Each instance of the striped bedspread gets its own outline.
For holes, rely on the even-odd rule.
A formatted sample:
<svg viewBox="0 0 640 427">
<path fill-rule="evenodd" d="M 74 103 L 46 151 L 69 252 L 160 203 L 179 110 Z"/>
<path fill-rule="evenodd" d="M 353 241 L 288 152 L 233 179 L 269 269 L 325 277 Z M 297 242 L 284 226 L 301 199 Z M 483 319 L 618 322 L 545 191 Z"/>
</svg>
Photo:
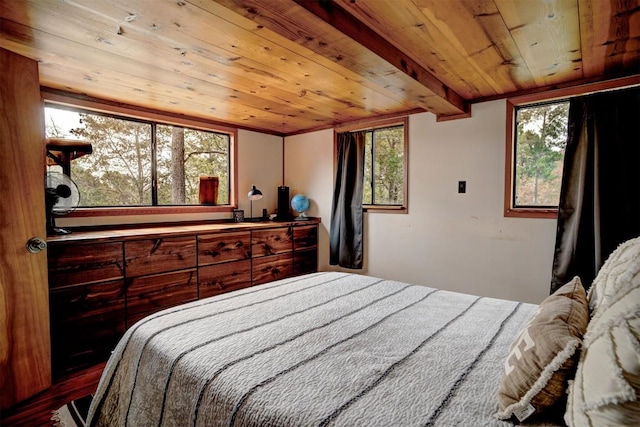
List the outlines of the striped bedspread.
<svg viewBox="0 0 640 427">
<path fill-rule="evenodd" d="M 509 346 L 536 309 L 535 305 L 467 295 L 366 276 L 333 272 L 327 272 L 286 279 L 194 302 L 154 314 L 131 327 L 116 348 L 105 369 L 90 410 L 90 425 L 111 426 L 510 426 L 494 418 L 497 389 Z"/>
</svg>

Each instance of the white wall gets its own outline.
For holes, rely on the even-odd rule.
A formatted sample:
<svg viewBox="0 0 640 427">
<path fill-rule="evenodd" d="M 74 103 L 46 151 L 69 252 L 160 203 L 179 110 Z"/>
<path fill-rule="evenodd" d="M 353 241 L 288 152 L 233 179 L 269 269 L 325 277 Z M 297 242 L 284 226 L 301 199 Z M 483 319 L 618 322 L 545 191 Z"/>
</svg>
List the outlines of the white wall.
<svg viewBox="0 0 640 427">
<path fill-rule="evenodd" d="M 283 184 L 283 141 L 282 137 L 247 131 L 239 130 L 238 135 L 238 208 L 245 211 L 245 217 L 250 217 L 250 202 L 247 197 L 248 192 L 254 184 L 263 194 L 263 199 L 253 202 L 253 217 L 261 216 L 263 207 L 267 209 L 270 213 L 275 211 L 277 204 L 277 187 Z"/>
<path fill-rule="evenodd" d="M 354 272 L 473 294 L 538 303 L 548 295 L 556 224 L 555 220 L 504 218 L 503 210 L 506 102 L 502 100 L 473 105 L 471 118 L 437 123 L 433 114 L 425 113 L 411 116 L 409 122 L 409 214 L 365 214 L 365 268 Z M 328 228 L 330 220 L 333 183 L 333 131 L 327 130 L 285 138 L 285 184 L 291 187 L 292 195 L 298 192 L 306 194 L 311 200 L 310 216 L 321 216 L 320 255 L 320 270 L 334 269 L 328 265 Z M 457 194 L 457 182 L 467 180 L 467 193 Z"/>
<path fill-rule="evenodd" d="M 283 141 L 282 137 L 242 130 L 238 130 L 237 153 L 238 208 L 244 210 L 247 218 L 250 214 L 250 203 L 246 195 L 254 183 L 263 193 L 263 199 L 253 202 L 253 216 L 261 216 L 262 208 L 266 208 L 271 212 L 275 210 L 277 205 L 277 187 L 282 184 L 283 154 Z M 144 215 L 78 218 L 56 218 L 56 225 L 62 227 L 97 225 L 126 224 L 157 222 L 190 221 L 225 219 L 231 218 L 231 213 L 207 213 L 205 214 L 179 214 L 144 216 Z"/>
<path fill-rule="evenodd" d="M 319 228 L 319 264 L 320 270 L 329 270 L 329 235 L 328 231 L 331 215 L 331 203 L 333 195 L 333 130 L 324 130 L 316 132 L 293 136 L 285 138 L 285 185 L 290 186 L 290 196 L 300 193 L 306 195 L 310 202 L 310 208 L 306 215 L 314 217 L 320 217 L 322 221 Z"/>
</svg>

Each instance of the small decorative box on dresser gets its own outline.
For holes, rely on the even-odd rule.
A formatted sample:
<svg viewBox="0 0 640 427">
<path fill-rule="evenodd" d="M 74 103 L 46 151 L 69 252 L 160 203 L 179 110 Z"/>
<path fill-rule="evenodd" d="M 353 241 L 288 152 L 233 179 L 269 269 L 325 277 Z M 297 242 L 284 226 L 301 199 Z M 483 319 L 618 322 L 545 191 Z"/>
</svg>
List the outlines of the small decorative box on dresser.
<svg viewBox="0 0 640 427">
<path fill-rule="evenodd" d="M 48 238 L 48 253 L 53 373 L 55 377 L 106 360 L 125 330 L 144 317 L 165 308 L 270 281 L 317 271 L 318 218 L 303 222 L 215 223 L 203 225 L 190 225 L 82 232 L 75 232 L 66 236 L 53 236 Z"/>
</svg>

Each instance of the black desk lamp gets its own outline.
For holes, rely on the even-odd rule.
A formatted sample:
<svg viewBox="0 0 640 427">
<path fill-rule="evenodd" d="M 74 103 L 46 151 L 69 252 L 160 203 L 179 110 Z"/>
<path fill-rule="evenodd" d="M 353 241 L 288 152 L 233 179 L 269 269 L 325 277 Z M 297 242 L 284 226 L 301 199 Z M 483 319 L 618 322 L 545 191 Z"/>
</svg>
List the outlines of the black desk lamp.
<svg viewBox="0 0 640 427">
<path fill-rule="evenodd" d="M 261 191 L 257 189 L 255 185 L 252 185 L 252 186 L 250 190 L 247 195 L 250 201 L 250 215 L 251 213 L 250 219 L 253 219 L 252 208 L 252 204 L 254 200 L 258 200 L 263 198 L 263 195 Z"/>
</svg>

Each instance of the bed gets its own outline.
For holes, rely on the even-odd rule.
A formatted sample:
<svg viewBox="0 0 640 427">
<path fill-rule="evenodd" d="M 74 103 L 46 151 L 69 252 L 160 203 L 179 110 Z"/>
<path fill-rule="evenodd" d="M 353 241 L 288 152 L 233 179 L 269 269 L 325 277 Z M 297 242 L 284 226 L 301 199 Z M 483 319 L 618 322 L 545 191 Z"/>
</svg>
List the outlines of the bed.
<svg viewBox="0 0 640 427">
<path fill-rule="evenodd" d="M 510 426 L 512 420 L 500 420 L 495 416 L 499 409 L 496 397 L 515 342 L 540 308 L 536 305 L 463 294 L 367 276 L 336 272 L 321 272 L 278 281 L 182 305 L 151 315 L 131 327 L 116 347 L 104 371 L 90 409 L 89 425 L 126 426 Z M 549 419 L 539 419 L 539 424 L 550 425 Z"/>
</svg>

